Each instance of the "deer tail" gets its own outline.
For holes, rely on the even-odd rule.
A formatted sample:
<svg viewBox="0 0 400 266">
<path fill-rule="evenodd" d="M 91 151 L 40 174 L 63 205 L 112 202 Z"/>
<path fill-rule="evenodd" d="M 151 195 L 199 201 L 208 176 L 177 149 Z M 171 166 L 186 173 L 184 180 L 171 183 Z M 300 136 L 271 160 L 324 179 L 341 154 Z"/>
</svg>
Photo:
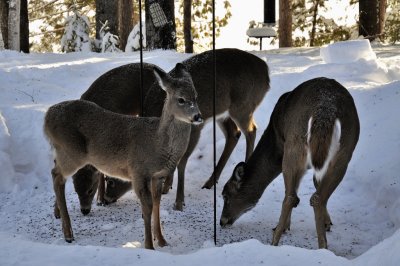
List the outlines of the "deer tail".
<svg viewBox="0 0 400 266">
<path fill-rule="evenodd" d="M 316 177 L 319 182 L 324 175 L 327 169 L 329 164 L 333 157 L 337 152 L 340 146 L 341 130 L 341 124 L 340 120 L 335 117 L 325 113 L 324 115 L 323 113 L 318 116 L 310 117 L 308 124 L 307 141 L 308 146 L 311 157 L 311 163 L 316 172 Z"/>
</svg>

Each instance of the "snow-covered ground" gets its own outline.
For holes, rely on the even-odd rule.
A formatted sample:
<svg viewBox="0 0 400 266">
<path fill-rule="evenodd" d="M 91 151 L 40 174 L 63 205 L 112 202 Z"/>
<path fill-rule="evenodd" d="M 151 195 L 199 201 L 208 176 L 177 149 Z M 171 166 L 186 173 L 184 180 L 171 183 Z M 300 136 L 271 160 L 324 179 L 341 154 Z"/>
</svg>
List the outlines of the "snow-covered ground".
<svg viewBox="0 0 400 266">
<path fill-rule="evenodd" d="M 106 207 L 94 206 L 88 217 L 80 213 L 78 198 L 69 179 L 66 196 L 76 241 L 68 245 L 63 239 L 60 221 L 53 217 L 54 195 L 50 173 L 53 164 L 50 148 L 42 132 L 44 113 L 50 105 L 65 100 L 78 98 L 98 76 L 112 68 L 139 60 L 139 53 L 102 54 L 88 53 L 52 54 L 33 54 L 27 55 L 9 51 L 0 51 L 0 212 L 0 265 L 115 265 L 130 264 L 153 265 L 161 262 L 167 265 L 259 265 L 263 264 L 286 265 L 400 265 L 400 106 L 400 46 L 376 46 L 371 52 L 368 46 L 343 43 L 340 47 L 328 48 L 321 57 L 319 48 L 283 49 L 254 53 L 268 62 L 270 69 L 271 89 L 255 114 L 259 129 L 257 141 L 266 127 L 273 107 L 280 95 L 312 77 L 324 76 L 336 79 L 349 89 L 355 100 L 361 123 L 360 139 L 344 179 L 329 201 L 328 207 L 334 225 L 327 235 L 329 250 L 318 250 L 313 211 L 308 201 L 314 190 L 311 171 L 306 174 L 299 189 L 300 205 L 293 211 L 291 231 L 283 235 L 279 247 L 270 246 L 273 228 L 277 224 L 284 195 L 283 179 L 280 175 L 267 189 L 256 207 L 244 215 L 229 229 L 217 228 L 217 248 L 213 242 L 213 210 L 212 191 L 200 189 L 212 171 L 212 124 L 206 125 L 199 143 L 186 168 L 186 206 L 182 213 L 171 209 L 175 199 L 176 187 L 162 198 L 161 217 L 169 246 L 151 251 L 139 248 L 144 238 L 144 229 L 138 200 L 131 191 L 115 204 Z M 236 164 L 244 159 L 246 141 L 242 138 L 227 164 L 217 188 L 217 216 L 219 220 L 223 202 L 220 192 Z M 144 52 L 144 60 L 169 70 L 190 55 L 164 51 Z M 222 133 L 217 129 L 217 152 L 222 153 L 224 142 Z M 345 59 L 341 54 L 353 49 Z"/>
</svg>

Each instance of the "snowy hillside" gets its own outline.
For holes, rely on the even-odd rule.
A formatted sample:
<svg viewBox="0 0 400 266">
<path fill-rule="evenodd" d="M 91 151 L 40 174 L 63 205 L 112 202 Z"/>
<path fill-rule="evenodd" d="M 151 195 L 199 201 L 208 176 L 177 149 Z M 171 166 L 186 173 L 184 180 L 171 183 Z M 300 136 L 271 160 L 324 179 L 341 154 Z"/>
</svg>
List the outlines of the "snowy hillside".
<svg viewBox="0 0 400 266">
<path fill-rule="evenodd" d="M 139 53 L 102 54 L 90 53 L 51 54 L 22 54 L 10 51 L 0 51 L 0 202 L 0 265 L 116 265 L 131 264 L 152 265 L 161 261 L 166 265 L 261 265 L 266 263 L 278 265 L 397 265 L 400 261 L 400 133 L 400 55 L 398 46 L 376 46 L 372 51 L 364 44 L 342 43 L 324 49 L 321 57 L 319 48 L 296 48 L 254 52 L 258 56 L 266 60 L 270 68 L 271 88 L 255 115 L 258 126 L 257 142 L 268 123 L 271 112 L 279 96 L 304 81 L 319 76 L 334 78 L 348 88 L 354 98 L 360 118 L 361 128 L 360 139 L 344 179 L 329 201 L 328 208 L 334 225 L 327 235 L 329 250 L 318 250 L 313 211 L 309 204 L 309 199 L 314 191 L 311 171 L 305 175 L 299 189 L 300 205 L 293 210 L 291 231 L 283 235 L 278 247 L 270 246 L 273 228 L 277 224 L 284 195 L 283 179 L 280 175 L 267 189 L 256 207 L 244 215 L 228 230 L 217 226 L 218 242 L 215 248 L 213 241 L 213 210 L 212 191 L 200 189 L 212 171 L 212 124 L 207 124 L 196 149 L 190 158 L 186 170 L 185 199 L 186 205 L 183 212 L 177 212 L 172 209 L 175 198 L 177 179 L 169 194 L 163 196 L 161 204 L 161 217 L 168 246 L 151 251 L 141 248 L 144 238 L 144 230 L 139 201 L 131 191 L 116 203 L 106 207 L 94 206 L 88 217 L 81 214 L 77 196 L 73 189 L 71 178 L 67 183 L 66 197 L 75 237 L 73 244 L 67 244 L 63 238 L 60 221 L 53 217 L 54 196 L 50 171 L 53 164 L 50 148 L 42 132 L 44 114 L 49 106 L 64 100 L 79 98 L 95 79 L 109 69 L 139 60 Z M 217 216 L 219 220 L 223 204 L 221 190 L 237 163 L 243 160 L 245 155 L 245 142 L 242 136 L 223 172 L 217 188 Z M 163 51 L 144 52 L 144 60 L 158 65 L 167 71 L 191 55 Z M 224 144 L 224 136 L 217 129 L 217 153 L 221 154 Z"/>
</svg>

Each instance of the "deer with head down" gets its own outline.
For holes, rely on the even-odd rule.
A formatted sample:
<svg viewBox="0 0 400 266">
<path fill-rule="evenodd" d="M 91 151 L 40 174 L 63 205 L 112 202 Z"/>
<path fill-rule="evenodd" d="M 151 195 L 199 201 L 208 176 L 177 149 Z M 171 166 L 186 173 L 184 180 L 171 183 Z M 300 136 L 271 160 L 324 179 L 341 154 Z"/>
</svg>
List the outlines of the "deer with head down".
<svg viewBox="0 0 400 266">
<path fill-rule="evenodd" d="M 256 133 L 256 126 L 253 116 L 254 111 L 263 99 L 269 88 L 269 80 L 268 66 L 263 60 L 252 54 L 236 49 L 216 49 L 217 80 L 216 111 L 218 124 L 225 136 L 226 140 L 224 148 L 215 171 L 204 185 L 204 188 L 211 188 L 214 183 L 214 177 L 217 182 L 225 165 L 237 143 L 242 132 L 246 139 L 246 151 L 245 160 L 247 160 L 253 150 Z M 109 71 L 98 78 L 82 96 L 83 99 L 92 101 L 107 109 L 126 114 L 138 114 L 140 109 L 139 86 L 139 64 L 129 64 Z M 191 76 L 198 95 L 198 105 L 205 120 L 212 118 L 213 85 L 212 81 L 213 75 L 213 55 L 211 50 L 191 57 L 183 62 Z M 188 159 L 198 142 L 203 125 L 198 126 L 192 126 L 189 145 L 178 165 L 178 182 L 176 199 L 174 209 L 183 211 L 184 201 L 184 188 L 185 170 Z M 144 72 L 145 83 L 144 90 L 146 94 L 144 105 L 144 116 L 160 116 L 166 93 L 159 89 L 158 83 L 150 84 L 153 74 Z M 131 189 L 130 183 L 108 177 L 104 199 L 105 203 L 114 202 L 126 192 Z M 79 196 L 90 198 L 90 202 L 93 197 L 89 192 L 93 192 L 90 179 L 79 178 L 74 184 Z M 167 193 L 172 184 L 173 174 L 166 179 L 163 192 Z M 168 73 L 172 76 L 176 76 L 178 70 L 174 68 Z M 76 175 L 80 175 L 79 171 Z"/>
<path fill-rule="evenodd" d="M 331 221 L 327 208 L 329 198 L 344 177 L 350 159 L 358 141 L 360 128 L 357 111 L 353 99 L 347 90 L 340 84 L 334 80 L 325 78 L 316 78 L 303 83 L 293 90 L 282 95 L 278 101 L 272 113 L 269 124 L 249 160 L 245 163 L 239 163 L 235 168 L 231 177 L 223 188 L 224 205 L 220 221 L 222 227 L 232 225 L 241 215 L 255 206 L 266 188 L 279 174 L 283 174 L 285 189 L 285 195 L 278 224 L 274 230 L 272 244 L 277 245 L 283 232 L 290 227 L 292 209 L 298 205 L 299 201 L 297 194 L 299 184 L 307 168 L 312 167 L 314 171 L 314 185 L 316 190 L 309 201 L 314 210 L 317 235 L 319 248 L 327 248 L 326 230 L 330 230 Z"/>
<path fill-rule="evenodd" d="M 65 199 L 65 186 L 66 178 L 87 164 L 92 165 L 103 173 L 130 181 L 141 203 L 145 230 L 145 248 L 154 249 L 152 231 L 160 246 L 168 245 L 161 231 L 160 210 L 161 189 L 165 178 L 173 173 L 177 164 L 188 146 L 190 134 L 191 124 L 199 124 L 203 122 L 197 103 L 197 94 L 190 75 L 182 64 L 176 65 L 177 75 L 173 77 L 155 68 L 154 72 L 162 89 L 166 91 L 167 95 L 161 117 L 150 117 L 146 118 L 123 115 L 106 110 L 91 102 L 82 100 L 68 101 L 51 106 L 45 116 L 44 131 L 54 151 L 55 159 L 55 165 L 51 172 L 56 199 L 54 211 L 56 218 L 62 218 L 62 225 L 65 241 L 70 242 L 74 240 L 73 233 Z M 153 231 L 151 224 L 153 215 Z"/>
</svg>

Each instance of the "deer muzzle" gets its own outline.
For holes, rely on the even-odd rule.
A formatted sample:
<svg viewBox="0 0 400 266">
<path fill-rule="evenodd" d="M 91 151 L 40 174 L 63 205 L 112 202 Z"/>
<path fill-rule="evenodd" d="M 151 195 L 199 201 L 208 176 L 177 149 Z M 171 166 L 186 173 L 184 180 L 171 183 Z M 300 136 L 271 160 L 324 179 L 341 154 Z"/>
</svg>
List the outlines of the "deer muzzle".
<svg viewBox="0 0 400 266">
<path fill-rule="evenodd" d="M 193 124 L 198 125 L 202 124 L 204 121 L 202 117 L 201 113 L 198 113 L 194 115 L 192 121 Z"/>
</svg>

